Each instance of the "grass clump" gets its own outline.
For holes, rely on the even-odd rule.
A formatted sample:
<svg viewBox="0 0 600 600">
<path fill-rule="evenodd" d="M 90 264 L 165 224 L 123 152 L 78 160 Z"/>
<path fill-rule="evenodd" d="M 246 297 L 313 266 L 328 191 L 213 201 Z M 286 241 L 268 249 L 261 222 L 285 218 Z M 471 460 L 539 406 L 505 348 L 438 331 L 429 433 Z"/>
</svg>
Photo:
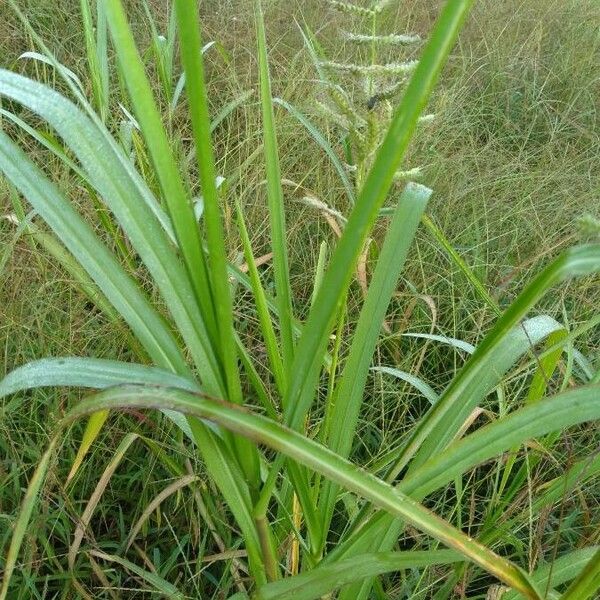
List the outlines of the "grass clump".
<svg viewBox="0 0 600 600">
<path fill-rule="evenodd" d="M 592 598 L 598 589 L 598 537 L 575 535 L 592 510 L 572 511 L 567 538 L 544 530 L 556 502 L 585 482 L 594 482 L 600 469 L 596 454 L 571 453 L 562 436 L 573 434 L 584 450 L 598 441 L 584 425 L 600 418 L 597 367 L 575 345 L 599 323 L 596 313 L 578 328 L 535 309 L 551 289 L 569 279 L 593 276 L 600 267 L 600 248 L 594 243 L 568 248 L 522 284 L 514 298 L 499 300 L 425 212 L 432 190 L 409 182 L 398 197 L 391 192 L 417 126 L 472 3 L 466 0 L 450 0 L 442 7 L 397 107 L 384 97 L 388 112 L 351 178 L 332 139 L 286 100 L 275 99 L 261 3 L 255 3 L 261 130 L 253 132 L 254 151 L 229 174 L 236 150 L 214 136 L 221 115 L 239 108 L 250 96 L 244 91 L 212 117 L 196 2 L 176 0 L 168 16 L 164 40 L 147 4 L 143 14 L 150 23 L 157 102 L 121 0 L 103 0 L 95 6 L 82 1 L 90 88 L 58 61 L 29 30 L 43 54 L 32 58 L 63 80 L 65 94 L 9 70 L 0 70 L 0 93 L 6 100 L 6 131 L 0 132 L 0 169 L 13 208 L 10 218 L 40 261 L 39 247 L 50 253 L 87 299 L 89 311 L 99 310 L 119 334 L 112 347 L 84 348 L 81 357 L 67 357 L 59 343 L 53 357 L 35 360 L 8 373 L 0 383 L 4 419 L 13 419 L 29 389 L 57 387 L 102 389 L 66 406 L 53 406 L 44 453 L 39 455 L 40 437 L 22 427 L 10 439 L 27 450 L 27 465 L 36 463 L 23 496 L 18 472 L 7 476 L 22 506 L 11 504 L 0 598 L 21 594 L 92 597 L 95 586 L 136 597 L 148 589 L 168 597 L 296 598 L 451 597 L 457 588 L 475 596 Z M 339 239 L 320 247 L 308 290 L 295 287 L 289 241 L 290 213 L 284 205 L 286 153 L 282 154 L 277 105 L 290 111 L 330 160 L 337 185 L 352 200 L 346 215 L 335 209 L 335 194 L 312 194 L 304 178 L 293 185 L 306 203 L 335 221 Z M 444 251 L 495 321 L 481 324 L 477 343 L 411 327 L 418 302 L 435 326 L 440 306 L 406 278 L 398 288 L 411 245 L 421 255 L 427 247 L 416 232 L 422 221 L 433 235 L 427 243 Z M 260 187 L 268 196 L 267 257 L 256 251 L 255 222 L 240 200 Z M 41 143 L 77 188 L 45 173 L 21 148 L 26 134 Z M 352 17 L 379 17 L 391 3 L 380 2 L 368 7 L 334 1 L 333 6 Z M 119 441 L 107 461 L 96 448 L 107 422 Z M 369 34 L 369 44 L 397 45 L 404 34 Z M 88 419 L 79 446 L 65 433 L 83 417 Z M 53 525 L 32 536 L 27 527 L 50 512 Z M 118 129 L 109 117 L 116 93 L 123 95 Z M 243 256 L 231 261 L 228 239 L 239 234 Z M 110 64 L 103 23 L 110 35 L 117 65 Z M 262 154 L 266 175 L 255 176 L 250 168 Z M 175 531 L 173 520 L 190 523 L 188 532 Z M 364 251 L 370 237 L 381 239 L 368 256 Z M 31 565 L 39 555 L 48 563 L 36 571 Z M 69 457 L 65 479 L 56 464 Z M 531 526 L 532 514 L 541 520 L 535 536 Z M 149 456 L 152 470 L 135 469 Z M 81 189 L 89 207 L 71 195 Z M 305 32 L 305 39 L 314 53 L 314 35 Z M 347 127 L 347 142 L 362 131 Z M 360 30 L 348 41 L 363 45 Z M 234 195 L 235 212 L 223 198 Z M 31 409 L 30 428 L 40 416 Z M 382 74 L 371 67 L 366 79 Z M 128 501 L 114 510 L 119 496 Z M 569 548 L 574 535 L 581 547 Z"/>
</svg>

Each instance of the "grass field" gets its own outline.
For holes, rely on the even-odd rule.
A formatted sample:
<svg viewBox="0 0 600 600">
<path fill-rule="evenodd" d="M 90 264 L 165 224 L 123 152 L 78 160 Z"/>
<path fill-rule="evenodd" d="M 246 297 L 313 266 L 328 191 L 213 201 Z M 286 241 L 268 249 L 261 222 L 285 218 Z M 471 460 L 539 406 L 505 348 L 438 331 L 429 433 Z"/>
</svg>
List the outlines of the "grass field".
<svg viewBox="0 0 600 600">
<path fill-rule="evenodd" d="M 569 246 L 600 241 L 600 77 L 600 7 L 595 0 L 477 0 L 426 109 L 436 117 L 418 127 L 401 169 L 421 168 L 417 181 L 434 190 L 427 209 L 431 226 L 419 226 L 388 308 L 370 366 L 397 369 L 427 384 L 436 397 L 451 387 L 469 356 L 468 345 L 478 346 L 532 278 Z M 138 406 L 111 414 L 73 479 L 67 481 L 87 423 L 80 419 L 62 434 L 32 515 L 6 597 L 11 599 L 179 597 L 221 599 L 260 590 L 246 547 L 247 537 L 230 502 L 224 499 L 196 449 L 170 421 Z M 569 584 L 600 544 L 599 436 L 597 416 L 553 434 L 531 436 L 457 475 L 419 501 L 456 527 L 539 578 L 540 598 L 595 598 L 600 587 L 598 567 L 588 566 L 591 584 L 571 591 Z M 239 203 L 267 295 L 278 295 L 267 196 L 254 1 L 208 0 L 200 3 L 203 42 L 217 42 L 204 53 L 210 117 L 220 119 L 213 131 L 216 173 L 226 179 L 219 191 L 226 258 L 237 267 L 247 267 L 235 209 Z M 3 374 L 41 357 L 85 356 L 129 362 L 151 362 L 118 314 L 104 311 L 44 238 L 16 225 L 13 215 L 21 204 L 9 183 L 0 177 L 0 343 Z M 589 388 L 600 381 L 599 276 L 594 274 L 554 286 L 527 315 L 549 315 L 574 335 L 564 341 L 559 332 L 517 356 L 484 396 L 461 434 L 470 433 L 522 406 L 551 394 Z M 308 130 L 277 103 L 274 110 L 287 225 L 286 237 L 293 312 L 301 323 L 309 319 L 319 261 L 331 259 L 341 225 L 353 209 L 335 168 Z M 300 30 L 310 31 L 331 62 L 368 63 L 370 50 L 345 39 L 342 32 L 360 33 L 372 25 L 364 16 L 340 11 L 324 0 L 279 2 L 263 1 L 273 96 L 289 102 L 310 119 L 344 161 L 340 130 L 318 106 L 329 101 Z M 5 569 L 8 549 L 26 489 L 61 419 L 90 392 L 79 388 L 51 387 L 9 394 L 0 401 L 0 571 Z M 377 369 L 369 371 L 349 458 L 380 477 L 429 409 L 422 388 Z M 348 585 L 339 598 L 520 598 L 499 585 L 496 572 L 456 560 L 383 569 L 373 585 Z M 323 545 L 315 550 L 291 483 L 284 475 L 276 499 L 269 504 L 279 570 L 285 575 L 310 572 L 343 541 L 359 511 L 372 506 L 340 490 Z M 107 230 L 108 215 L 79 176 L 5 117 L 1 124 L 78 209 L 163 313 L 167 310 L 152 277 L 119 227 Z M 166 91 L 143 1 L 124 1 L 187 192 L 194 198 L 202 194 L 185 91 L 175 109 L 168 107 L 181 69 L 177 60 Z M 17 0 L 30 25 L 60 61 L 81 79 L 88 99 L 92 89 L 79 2 L 68 0 Z M 374 241 L 361 256 L 327 350 L 340 371 L 353 348 L 353 335 L 390 221 L 381 217 L 370 234 Z M 7 2 L 0 4 L 0 66 L 69 92 L 53 67 L 20 55 L 40 49 Z M 161 197 L 162 186 L 143 136 L 126 123 L 133 108 L 116 71 L 112 45 L 107 128 L 117 137 L 131 136 L 131 155 L 152 192 Z M 232 311 L 235 327 L 271 397 L 279 396 L 255 294 L 237 285 Z M 397 0 L 377 19 L 378 34 L 416 33 L 427 41 L 444 2 Z M 314 403 L 301 429 L 307 438 L 325 441 L 332 385 L 328 366 L 321 372 Z M 363 551 L 436 552 L 445 545 L 410 523 L 387 548 L 372 545 Z M 353 77 L 342 76 L 349 98 L 368 119 L 385 119 L 386 99 L 369 111 Z M 386 63 L 419 58 L 424 43 L 415 46 L 383 48 L 377 58 Z M 9 100 L 0 105 L 56 141 L 51 129 L 38 117 Z M 149 1 L 157 32 L 167 35 L 171 3 Z M 88 520 L 76 560 L 70 557 L 81 518 Z M 385 206 L 394 207 L 406 181 L 392 188 Z M 562 351 L 554 358 L 539 353 L 559 340 Z M 252 381 L 242 378 L 242 389 L 257 406 Z M 322 485 L 321 476 L 309 466 L 311 490 Z M 263 476 L 276 458 L 269 450 L 262 464 Z M 326 591 L 310 597 L 337 598 Z"/>
</svg>

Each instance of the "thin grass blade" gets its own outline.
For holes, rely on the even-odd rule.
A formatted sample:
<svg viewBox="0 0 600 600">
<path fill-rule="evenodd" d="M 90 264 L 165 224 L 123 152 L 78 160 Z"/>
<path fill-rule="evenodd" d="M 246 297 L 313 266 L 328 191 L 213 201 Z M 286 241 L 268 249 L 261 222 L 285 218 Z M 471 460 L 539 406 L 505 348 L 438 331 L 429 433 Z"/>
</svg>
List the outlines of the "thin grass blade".
<svg viewBox="0 0 600 600">
<path fill-rule="evenodd" d="M 344 297 L 367 237 L 385 200 L 417 124 L 418 119 L 428 99 L 448 56 L 464 20 L 472 4 L 472 0 L 457 0 L 446 3 L 402 100 L 395 113 L 388 132 L 362 189 L 332 258 L 315 305 L 310 313 L 297 348 L 286 403 L 286 422 L 294 428 L 300 427 L 311 405 L 324 353 L 339 307 L 339 302 Z"/>
<path fill-rule="evenodd" d="M 218 338 L 214 302 L 211 283 L 208 275 L 204 253 L 191 202 L 187 195 L 171 150 L 149 83 L 121 2 L 120 0 L 105 0 L 104 4 L 109 28 L 137 120 L 142 130 L 173 226 L 186 267 L 188 277 L 193 287 L 195 298 L 202 313 L 211 346 L 218 350 Z"/>
<path fill-rule="evenodd" d="M 257 591 L 255 596 L 256 600 L 317 600 L 350 583 L 378 575 L 399 570 L 424 568 L 430 566 L 451 564 L 463 560 L 457 552 L 444 550 L 426 551 L 393 552 L 363 555 L 331 565 L 316 568 L 296 576 L 268 584 Z"/>
<path fill-rule="evenodd" d="M 215 348 L 219 353 L 224 373 L 228 400 L 240 404 L 243 400 L 237 360 L 236 340 L 234 334 L 232 301 L 227 271 L 227 258 L 225 244 L 225 236 L 221 220 L 214 154 L 210 133 L 211 124 L 205 83 L 200 34 L 197 23 L 198 6 L 196 0 L 176 0 L 174 5 L 179 31 L 182 61 L 186 76 L 186 88 L 189 101 L 195 143 L 196 157 L 198 164 L 204 200 L 204 221 L 208 251 L 209 280 L 213 298 L 218 342 Z M 246 439 L 234 438 L 237 457 L 249 481 L 256 487 L 259 482 L 259 459 L 255 448 Z"/>
<path fill-rule="evenodd" d="M 0 588 L 0 600 L 6 600 L 10 587 L 10 580 L 15 569 L 20 549 L 27 531 L 30 519 L 33 511 L 38 500 L 39 493 L 45 479 L 54 450 L 58 441 L 57 438 L 53 438 L 50 443 L 48 448 L 41 458 L 30 481 L 13 529 L 11 540 L 7 555 L 5 560 L 2 580 L 2 584 Z"/>
<path fill-rule="evenodd" d="M 339 485 L 367 499 L 377 506 L 396 516 L 405 519 L 419 529 L 441 541 L 521 593 L 531 600 L 541 600 L 541 597 L 524 572 L 512 563 L 492 552 L 390 485 L 368 473 L 315 442 L 264 417 L 258 416 L 236 405 L 222 402 L 202 395 L 172 389 L 162 390 L 140 386 L 125 386 L 99 393 L 73 408 L 64 419 L 63 427 L 82 416 L 101 410 L 128 407 L 167 408 L 212 421 L 233 432 L 248 437 L 256 443 L 262 443 L 330 479 Z"/>
<path fill-rule="evenodd" d="M 340 378 L 334 390 L 329 435 L 326 443 L 333 451 L 345 457 L 349 456 L 357 425 L 369 369 L 389 303 L 396 286 L 422 215 L 432 191 L 417 184 L 409 184 L 401 196 L 384 242 L 351 344 L 349 355 Z M 327 530 L 334 509 L 337 491 L 329 482 L 325 482 L 323 487 L 320 508 L 324 516 L 324 529 Z"/>
<path fill-rule="evenodd" d="M 123 317 L 156 364 L 182 374 L 190 373 L 177 343 L 164 321 L 151 306 L 137 285 L 126 273 L 106 247 L 100 242 L 91 228 L 61 195 L 55 187 L 6 134 L 0 132 L 0 170 L 26 197 L 39 214 L 48 224 L 82 265 L 102 291 Z"/>
<path fill-rule="evenodd" d="M 268 199 L 271 228 L 271 237 L 276 295 L 280 328 L 281 348 L 284 366 L 289 373 L 294 355 L 293 316 L 289 275 L 289 264 L 286 240 L 286 229 L 284 203 L 274 118 L 273 104 L 267 53 L 265 28 L 261 0 L 256 0 L 256 19 L 263 127 L 264 144 L 267 179 Z"/>
</svg>

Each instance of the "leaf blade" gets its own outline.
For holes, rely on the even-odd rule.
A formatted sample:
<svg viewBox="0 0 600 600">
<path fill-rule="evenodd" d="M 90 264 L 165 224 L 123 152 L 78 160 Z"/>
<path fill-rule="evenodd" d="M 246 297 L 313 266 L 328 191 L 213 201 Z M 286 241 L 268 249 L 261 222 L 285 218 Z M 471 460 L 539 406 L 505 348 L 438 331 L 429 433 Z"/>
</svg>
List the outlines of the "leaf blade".
<svg viewBox="0 0 600 600">
<path fill-rule="evenodd" d="M 397 516 L 401 516 L 423 531 L 435 537 L 532 599 L 540 600 L 540 596 L 522 571 L 513 564 L 490 551 L 385 482 L 371 475 L 313 441 L 266 418 L 256 415 L 235 405 L 222 402 L 208 397 L 179 390 L 162 390 L 140 386 L 128 386 L 102 392 L 74 407 L 65 418 L 62 424 L 66 425 L 81 416 L 107 408 L 127 407 L 168 408 L 213 421 L 233 432 L 250 438 L 256 443 L 263 443 L 331 479 L 340 485 L 368 499 L 376 505 Z"/>
</svg>

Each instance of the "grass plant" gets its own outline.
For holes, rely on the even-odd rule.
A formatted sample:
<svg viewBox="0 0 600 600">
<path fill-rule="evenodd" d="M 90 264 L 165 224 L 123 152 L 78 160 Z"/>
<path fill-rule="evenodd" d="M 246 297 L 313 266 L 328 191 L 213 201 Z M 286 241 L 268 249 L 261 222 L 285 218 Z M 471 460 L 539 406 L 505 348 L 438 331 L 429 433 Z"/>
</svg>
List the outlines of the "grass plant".
<svg viewBox="0 0 600 600">
<path fill-rule="evenodd" d="M 28 390 L 60 387 L 96 390 L 52 412 L 43 454 L 27 427 L 9 440 L 38 458 L 23 487 L 18 471 L 7 477 L 21 503 L 7 517 L 1 598 L 94 596 L 92 580 L 110 597 L 142 597 L 144 588 L 167 597 L 294 598 L 452 598 L 458 588 L 465 597 L 592 599 L 600 588 L 598 535 L 580 536 L 576 548 L 531 526 L 534 518 L 550 519 L 551 507 L 600 473 L 597 454 L 564 457 L 566 435 L 593 449 L 600 406 L 597 366 L 576 346 L 600 321 L 596 314 L 574 327 L 566 309 L 561 320 L 538 308 L 556 287 L 576 278 L 592 282 L 600 269 L 600 246 L 594 242 L 566 248 L 523 282 L 511 301 L 499 301 L 426 211 L 433 190 L 411 181 L 397 194 L 398 175 L 425 110 L 474 2 L 447 0 L 439 12 L 398 102 L 383 125 L 367 113 L 378 133 L 351 174 L 329 132 L 316 126 L 292 101 L 273 97 L 275 87 L 262 2 L 254 3 L 261 130 L 252 139 L 256 150 L 229 170 L 235 151 L 214 135 L 221 123 L 251 98 L 243 84 L 218 111 L 212 110 L 197 0 L 173 0 L 163 37 L 149 1 L 141 13 L 150 25 L 150 55 L 140 53 L 122 0 L 81 1 L 88 78 L 64 67 L 21 15 L 39 52 L 28 55 L 33 64 L 61 81 L 58 89 L 10 70 L 0 70 L 5 127 L 0 133 L 0 167 L 18 228 L 12 248 L 26 235 L 34 254 L 42 247 L 76 283 L 82 297 L 109 320 L 125 351 L 119 361 L 110 349 L 38 359 L 10 371 L 0 382 L 3 420 L 24 410 Z M 277 109 L 284 107 L 331 162 L 327 176 L 348 198 L 345 215 L 334 209 L 336 196 L 312 195 L 303 177 L 294 189 L 336 223 L 338 238 L 320 247 L 308 294 L 295 285 L 287 189 Z M 419 223 L 429 229 L 429 244 L 446 256 L 494 322 L 482 323 L 475 345 L 452 336 L 390 328 L 390 313 L 407 300 L 407 320 L 420 301 L 437 320 L 438 305 L 402 277 L 410 251 L 423 252 Z M 166 477 L 160 489 L 147 484 L 145 471 L 131 477 L 143 494 L 110 518 L 110 487 L 137 446 Z M 40 142 L 60 173 L 76 181 L 88 205 L 75 201 L 21 146 L 27 138 Z M 407 401 L 395 412 L 377 416 L 370 386 L 387 380 L 400 381 Z M 268 233 L 257 239 L 253 216 L 236 196 L 233 208 L 224 196 L 265 189 Z M 375 23 L 393 2 L 362 5 L 331 1 L 334 10 Z M 164 520 L 174 539 L 148 554 L 135 540 Z M 450 374 L 427 375 L 421 365 L 442 347 L 453 353 L 455 366 Z M 352 45 L 408 43 L 402 34 L 348 33 Z M 119 530 L 119 543 L 103 542 L 91 525 L 96 514 Z M 171 514 L 159 508 L 172 500 L 191 525 L 184 537 L 175 533 Z M 119 440 L 107 462 L 96 447 L 108 425 Z M 402 365 L 400 342 L 421 344 L 412 364 Z M 241 239 L 241 257 L 231 260 L 229 238 Z M 33 526 L 50 510 L 54 519 L 36 535 Z M 265 170 L 254 180 L 250 166 L 262 154 Z M 316 35 L 305 28 L 304 40 L 314 56 Z M 85 464 L 102 464 L 100 478 L 86 473 Z M 120 104 L 120 129 L 110 120 L 111 108 Z M 344 63 L 316 60 L 323 73 Z M 84 418 L 88 420 L 80 439 L 70 434 Z M 272 264 L 264 273 L 258 241 Z M 534 545 L 553 548 L 536 561 Z M 64 479 L 56 473 L 59 462 L 68 462 Z M 347 132 L 350 139 L 363 135 L 360 126 Z M 45 565 L 38 573 L 30 566 L 41 557 Z M 152 64 L 157 81 L 150 80 L 146 60 Z M 44 494 L 51 486 L 62 490 L 58 496 Z M 179 119 L 186 121 L 185 135 L 176 127 Z M 382 74 L 371 67 L 366 78 Z"/>
</svg>

